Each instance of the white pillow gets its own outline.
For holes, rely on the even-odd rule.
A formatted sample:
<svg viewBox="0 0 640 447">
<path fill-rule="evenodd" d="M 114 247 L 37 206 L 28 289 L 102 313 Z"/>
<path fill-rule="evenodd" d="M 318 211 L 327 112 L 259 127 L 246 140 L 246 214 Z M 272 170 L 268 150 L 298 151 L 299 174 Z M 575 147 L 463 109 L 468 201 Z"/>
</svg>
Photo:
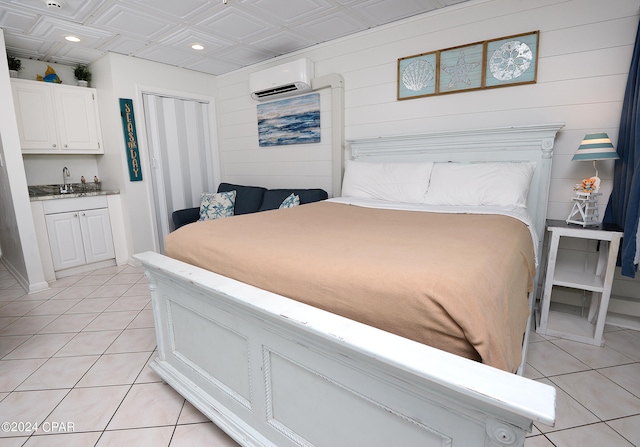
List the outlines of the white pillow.
<svg viewBox="0 0 640 447">
<path fill-rule="evenodd" d="M 457 163 L 436 163 L 433 167 L 430 184 L 426 197 L 425 203 L 432 205 L 464 205 L 477 206 L 481 205 L 506 206 L 513 205 L 525 208 L 528 193 L 533 172 L 536 166 L 535 162 L 484 162 L 482 163 L 463 164 Z"/>
<path fill-rule="evenodd" d="M 342 196 L 366 198 L 406 203 L 423 203 L 429 184 L 429 179 L 434 162 L 406 163 L 378 163 L 347 160 L 345 168 L 342 190 Z"/>
</svg>

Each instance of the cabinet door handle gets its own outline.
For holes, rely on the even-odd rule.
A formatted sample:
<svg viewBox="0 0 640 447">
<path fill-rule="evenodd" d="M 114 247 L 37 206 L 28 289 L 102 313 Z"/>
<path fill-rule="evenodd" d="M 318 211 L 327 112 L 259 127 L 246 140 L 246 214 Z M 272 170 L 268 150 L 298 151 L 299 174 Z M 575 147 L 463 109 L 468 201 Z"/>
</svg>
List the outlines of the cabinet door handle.
<svg viewBox="0 0 640 447">
<path fill-rule="evenodd" d="M 78 216 L 77 212 L 75 215 L 74 213 L 74 217 L 78 217 Z"/>
<path fill-rule="evenodd" d="M 55 148 L 56 146 L 55 142 L 52 146 L 53 147 Z"/>
<path fill-rule="evenodd" d="M 86 213 L 83 212 L 82 215 L 84 217 L 86 217 Z"/>
<path fill-rule="evenodd" d="M 64 147 L 66 148 L 69 146 L 66 144 L 64 144 Z"/>
</svg>

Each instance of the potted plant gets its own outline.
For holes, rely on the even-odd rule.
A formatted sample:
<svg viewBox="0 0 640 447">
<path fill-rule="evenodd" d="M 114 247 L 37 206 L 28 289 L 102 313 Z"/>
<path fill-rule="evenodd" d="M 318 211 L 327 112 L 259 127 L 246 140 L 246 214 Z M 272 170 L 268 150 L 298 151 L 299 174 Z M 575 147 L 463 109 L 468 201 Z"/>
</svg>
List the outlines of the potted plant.
<svg viewBox="0 0 640 447">
<path fill-rule="evenodd" d="M 86 87 L 91 80 L 91 74 L 86 65 L 77 65 L 74 70 L 74 75 L 78 82 L 78 85 L 81 86 Z"/>
<path fill-rule="evenodd" d="M 18 72 L 22 69 L 21 60 L 12 56 L 8 55 L 7 55 L 10 77 L 18 78 Z"/>
</svg>

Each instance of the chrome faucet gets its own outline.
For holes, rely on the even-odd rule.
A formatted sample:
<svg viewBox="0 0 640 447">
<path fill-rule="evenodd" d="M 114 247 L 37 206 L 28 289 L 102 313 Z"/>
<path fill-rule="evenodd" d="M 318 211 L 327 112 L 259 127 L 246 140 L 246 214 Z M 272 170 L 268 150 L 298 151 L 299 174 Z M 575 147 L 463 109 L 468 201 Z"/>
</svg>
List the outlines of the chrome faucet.
<svg viewBox="0 0 640 447">
<path fill-rule="evenodd" d="M 70 173 L 69 169 L 65 166 L 62 171 L 63 183 L 60 188 L 60 192 L 62 193 L 73 192 L 71 185 L 69 185 L 69 190 L 67 187 L 67 177 L 70 177 Z"/>
</svg>

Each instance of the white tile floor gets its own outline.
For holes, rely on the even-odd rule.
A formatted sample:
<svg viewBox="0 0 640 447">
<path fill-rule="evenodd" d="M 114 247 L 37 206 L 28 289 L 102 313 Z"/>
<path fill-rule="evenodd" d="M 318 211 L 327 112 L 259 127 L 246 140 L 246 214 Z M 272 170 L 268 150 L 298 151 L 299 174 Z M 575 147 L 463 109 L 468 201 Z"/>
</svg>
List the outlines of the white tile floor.
<svg viewBox="0 0 640 447">
<path fill-rule="evenodd" d="M 552 337 L 543 337 L 533 332 L 524 376 L 555 386 L 557 390 L 557 421 L 554 428 L 537 423 L 532 435 L 527 438 L 525 447 L 601 447 L 619 447 L 640 446 L 640 332 L 605 326 L 605 347 L 598 347 Z"/>
<path fill-rule="evenodd" d="M 9 272 L 0 264 L 0 422 L 41 422 L 41 428 L 34 433 L 21 426 L 22 431 L 0 431 L 0 446 L 63 446 L 68 447 L 103 446 L 238 446 L 154 374 L 146 364 L 155 356 L 155 336 L 148 288 L 141 269 L 126 266 L 108 268 L 59 280 L 47 291 L 26 295 Z M 526 447 L 617 447 L 640 446 L 640 332 L 607 327 L 606 346 L 602 348 L 532 334 L 526 376 L 555 386 L 558 390 L 557 423 L 554 428 L 538 425 L 524 443 Z"/>
<path fill-rule="evenodd" d="M 116 446 L 159 447 L 204 446 L 237 447 L 236 443 L 202 415 L 156 375 L 146 364 L 154 358 L 156 345 L 149 291 L 142 269 L 125 266 L 108 268 L 59 280 L 47 291 L 26 295 L 10 273 L 0 263 L 0 422 L 40 422 L 41 428 L 34 433 L 29 426 L 13 426 L 17 431 L 6 431 L 4 424 L 0 430 L 0 446 L 97 447 Z"/>
</svg>

